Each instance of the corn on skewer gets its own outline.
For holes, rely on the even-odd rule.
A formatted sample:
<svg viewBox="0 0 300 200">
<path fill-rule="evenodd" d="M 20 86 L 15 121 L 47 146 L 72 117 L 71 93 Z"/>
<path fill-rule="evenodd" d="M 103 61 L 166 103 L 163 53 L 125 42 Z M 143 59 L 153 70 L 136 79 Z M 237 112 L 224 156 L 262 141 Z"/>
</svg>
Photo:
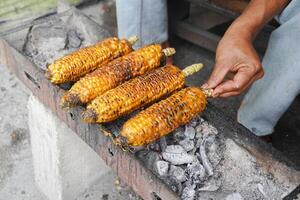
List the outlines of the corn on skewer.
<svg viewBox="0 0 300 200">
<path fill-rule="evenodd" d="M 133 50 L 132 45 L 137 41 L 137 37 L 135 36 L 128 39 L 129 40 L 114 38 L 109 38 L 97 43 L 97 44 L 80 49 L 70 54 L 56 60 L 51 64 L 49 65 L 45 75 L 53 84 L 58 84 L 75 81 L 79 79 L 82 76 L 94 70 L 104 64 L 116 58 L 129 53 Z"/>
<path fill-rule="evenodd" d="M 116 59 L 98 69 L 91 73 L 83 77 L 73 85 L 71 89 L 63 96 L 61 103 L 62 107 L 72 107 L 81 104 L 85 104 L 91 101 L 98 96 L 111 89 L 134 77 L 141 75 L 151 70 L 160 66 L 162 60 L 169 56 L 172 56 L 175 52 L 175 48 L 170 48 L 162 49 L 161 45 L 149 45 L 122 57 Z"/>
<path fill-rule="evenodd" d="M 200 112 L 201 112 L 205 109 L 207 102 L 207 95 L 211 95 L 211 90 L 206 90 L 204 91 L 199 88 L 195 87 L 189 87 L 181 90 L 175 93 L 169 97 L 157 103 L 142 111 L 135 116 L 128 120 L 122 127 L 120 135 L 116 138 L 115 143 L 124 146 L 142 146 L 150 143 L 168 134 L 178 127 L 187 123 Z"/>
<path fill-rule="evenodd" d="M 90 123 L 98 122 L 99 123 L 108 122 L 117 119 L 117 118 L 133 111 L 140 108 L 145 105 L 155 101 L 166 95 L 167 95 L 174 91 L 183 87 L 185 82 L 185 76 L 191 75 L 202 68 L 204 64 L 195 64 L 186 68 L 182 71 L 178 68 L 174 66 L 170 65 L 157 69 L 149 73 L 131 80 L 99 96 L 95 99 L 87 106 L 87 110 L 83 114 L 83 118 L 85 122 Z"/>
</svg>

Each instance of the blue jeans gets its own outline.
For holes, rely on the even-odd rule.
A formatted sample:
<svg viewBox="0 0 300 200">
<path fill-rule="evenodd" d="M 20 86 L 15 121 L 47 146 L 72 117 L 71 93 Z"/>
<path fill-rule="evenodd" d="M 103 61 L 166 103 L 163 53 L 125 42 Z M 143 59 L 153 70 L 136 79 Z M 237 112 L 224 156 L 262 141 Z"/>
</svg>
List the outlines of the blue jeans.
<svg viewBox="0 0 300 200">
<path fill-rule="evenodd" d="M 289 106 L 295 97 L 299 94 L 300 84 L 300 0 L 292 0 L 289 4 L 278 17 L 278 21 L 282 24 L 271 35 L 266 53 L 263 59 L 262 64 L 265 72 L 265 76 L 254 83 L 246 95 L 242 103 L 238 112 L 238 122 L 246 127 L 255 134 L 261 136 L 271 134 L 276 123 Z M 137 47 L 153 43 L 160 43 L 168 39 L 167 24 L 167 9 L 166 0 L 117 0 L 118 33 L 120 37 L 127 38 L 133 35 L 139 36 L 140 40 Z"/>
<path fill-rule="evenodd" d="M 131 36 L 136 35 L 140 38 L 136 45 L 134 46 L 138 48 L 148 44 L 159 43 L 165 42 L 168 38 L 168 29 L 167 6 L 167 0 L 116 0 L 117 13 L 118 33 L 119 38 L 127 38 Z"/>
<path fill-rule="evenodd" d="M 263 59 L 262 63 L 265 73 L 264 77 L 254 83 L 244 98 L 238 112 L 238 122 L 247 127 L 250 131 L 259 136 L 268 135 L 272 133 L 276 124 L 285 111 L 286 111 L 294 99 L 300 92 L 300 0 L 295 0 L 291 2 L 277 18 L 281 25 L 277 29 L 273 31 L 269 40 L 268 47 Z"/>
</svg>

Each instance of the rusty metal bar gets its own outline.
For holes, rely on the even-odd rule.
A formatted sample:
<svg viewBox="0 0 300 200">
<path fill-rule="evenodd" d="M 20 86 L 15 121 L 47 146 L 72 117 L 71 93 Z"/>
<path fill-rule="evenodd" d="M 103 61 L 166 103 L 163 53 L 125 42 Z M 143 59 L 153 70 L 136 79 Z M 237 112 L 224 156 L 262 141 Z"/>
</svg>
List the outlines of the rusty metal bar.
<svg viewBox="0 0 300 200">
<path fill-rule="evenodd" d="M 80 115 L 82 108 L 77 108 L 67 112 L 61 109 L 59 105 L 59 101 L 63 91 L 58 87 L 50 83 L 44 76 L 44 72 L 35 66 L 20 53 L 9 45 L 5 40 L 0 39 L 0 62 L 11 70 L 31 91 L 44 105 L 50 108 L 55 115 L 63 121 L 85 142 L 105 161 L 107 165 L 111 167 L 121 179 L 131 187 L 139 195 L 146 200 L 156 199 L 158 197 L 163 200 L 178 199 L 180 198 L 173 192 L 151 172 L 137 159 L 131 153 L 123 151 L 112 143 L 111 139 L 102 134 L 106 130 L 105 127 L 97 125 L 89 125 L 82 122 Z"/>
</svg>

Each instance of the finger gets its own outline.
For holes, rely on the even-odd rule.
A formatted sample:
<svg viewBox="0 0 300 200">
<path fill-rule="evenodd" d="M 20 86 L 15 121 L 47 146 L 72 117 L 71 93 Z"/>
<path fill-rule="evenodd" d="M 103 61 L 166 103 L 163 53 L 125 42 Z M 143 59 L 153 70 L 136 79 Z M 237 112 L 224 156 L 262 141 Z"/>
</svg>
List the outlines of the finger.
<svg viewBox="0 0 300 200">
<path fill-rule="evenodd" d="M 235 96 L 240 94 L 245 90 L 255 81 L 263 77 L 264 73 L 265 72 L 261 71 L 260 72 L 250 79 L 250 81 L 240 89 L 239 90 L 226 92 L 226 91 L 222 93 L 220 93 L 219 92 L 218 97 L 226 97 Z"/>
<path fill-rule="evenodd" d="M 221 83 L 224 79 L 228 71 L 228 69 L 220 65 L 215 65 L 214 69 L 210 77 L 206 83 L 207 84 L 205 84 L 201 87 L 205 89 L 214 88 Z"/>
<path fill-rule="evenodd" d="M 224 98 L 235 96 L 241 95 L 240 94 L 240 92 L 239 92 L 233 91 L 235 92 L 230 92 L 224 93 L 220 95 L 219 96 L 219 97 Z"/>
<path fill-rule="evenodd" d="M 256 80 L 262 77 L 263 76 L 263 72 L 262 70 L 253 76 L 251 72 L 245 71 L 246 72 L 240 71 L 234 76 L 233 80 L 229 80 L 225 81 L 216 88 L 214 89 L 213 96 L 219 96 L 222 94 L 229 93 L 227 92 L 232 92 L 236 91 L 237 92 L 241 92 L 244 90 L 251 84 Z"/>
</svg>

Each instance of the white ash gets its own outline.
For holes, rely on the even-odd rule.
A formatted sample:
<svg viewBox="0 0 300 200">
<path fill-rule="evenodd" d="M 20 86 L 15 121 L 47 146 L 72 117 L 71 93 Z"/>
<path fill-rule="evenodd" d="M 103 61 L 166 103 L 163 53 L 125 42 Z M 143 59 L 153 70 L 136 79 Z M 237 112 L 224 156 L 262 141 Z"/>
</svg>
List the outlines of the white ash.
<svg viewBox="0 0 300 200">
<path fill-rule="evenodd" d="M 185 174 L 185 170 L 180 167 L 179 167 L 172 165 L 171 165 L 169 173 L 169 176 L 174 177 L 177 181 L 182 182 L 186 181 L 187 179 L 186 175 Z"/>
<path fill-rule="evenodd" d="M 193 155 L 191 155 L 186 152 L 182 146 L 178 145 L 168 145 L 164 152 L 162 152 L 162 157 L 167 161 L 174 165 L 178 165 L 187 164 L 192 162 L 197 158 Z"/>
<path fill-rule="evenodd" d="M 216 191 L 221 187 L 222 183 L 221 179 L 210 178 L 210 179 L 204 182 L 204 185 L 199 188 L 198 191 L 201 191 L 199 192 L 204 191 L 214 192 Z"/>
<path fill-rule="evenodd" d="M 225 200 L 243 200 L 243 196 L 242 198 L 241 194 L 237 193 L 233 193 L 233 194 L 228 195 Z"/>
<path fill-rule="evenodd" d="M 27 37 L 23 47 L 23 51 L 26 56 L 35 64 L 40 68 L 45 70 L 49 64 L 51 64 L 53 61 L 82 47 L 93 44 L 100 40 L 109 36 L 110 34 L 96 23 L 88 17 L 83 14 L 75 8 L 71 8 L 66 14 L 61 17 L 56 16 L 44 23 L 35 25 L 30 28 L 27 34 Z"/>
<path fill-rule="evenodd" d="M 201 118 L 194 120 L 200 123 L 196 125 L 191 123 L 185 126 L 180 127 L 167 137 L 167 146 L 164 152 L 159 151 L 159 141 L 153 144 L 156 147 L 150 150 L 156 149 L 155 154 L 145 155 L 140 155 L 145 160 L 150 159 L 150 161 L 144 161 L 148 167 L 153 162 L 157 164 L 163 161 L 169 163 L 169 170 L 167 174 L 162 173 L 159 175 L 154 168 L 149 167 L 165 183 L 184 200 L 192 200 L 231 199 L 280 199 L 290 191 L 282 183 L 263 171 L 256 163 L 255 157 L 238 145 L 231 139 L 225 138 L 223 134 L 218 134 L 218 130 L 206 121 Z M 201 144 L 207 159 L 210 163 L 213 171 L 213 175 L 209 176 L 204 167 L 205 162 L 203 160 L 200 151 Z M 196 135 L 191 140 L 189 134 L 185 134 L 186 127 L 195 127 Z M 184 170 L 186 180 L 182 179 L 181 173 L 182 173 L 180 169 Z M 187 143 L 194 144 L 193 150 L 188 147 Z M 175 167 L 180 173 L 172 173 Z"/>
<path fill-rule="evenodd" d="M 164 176 L 168 175 L 169 167 L 169 163 L 165 161 L 159 160 L 157 161 L 156 161 L 154 165 L 154 169 L 157 173 L 160 176 Z"/>
</svg>

